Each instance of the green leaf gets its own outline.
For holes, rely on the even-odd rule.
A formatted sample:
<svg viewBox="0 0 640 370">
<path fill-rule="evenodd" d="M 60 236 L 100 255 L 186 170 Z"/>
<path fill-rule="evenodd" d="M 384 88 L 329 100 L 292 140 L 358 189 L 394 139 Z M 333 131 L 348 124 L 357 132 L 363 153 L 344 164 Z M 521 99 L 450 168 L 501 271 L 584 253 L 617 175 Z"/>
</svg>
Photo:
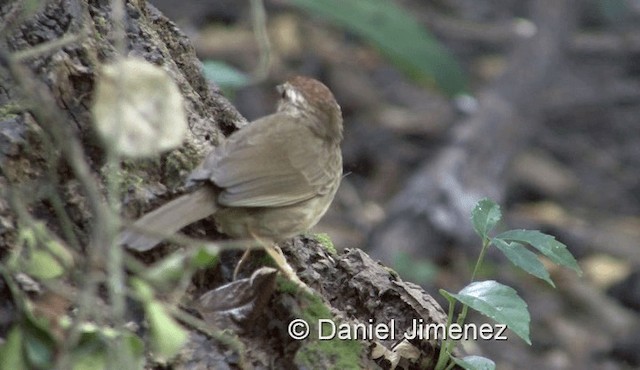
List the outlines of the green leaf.
<svg viewBox="0 0 640 370">
<path fill-rule="evenodd" d="M 73 350 L 72 354 L 73 366 L 73 370 L 105 369 L 107 361 L 106 346 L 105 339 L 99 334 L 97 329 L 93 328 L 92 330 L 83 332 L 77 346 Z"/>
<path fill-rule="evenodd" d="M 48 369 L 53 361 L 55 349 L 55 340 L 48 330 L 48 326 L 43 323 L 39 323 L 34 317 L 30 317 L 30 315 L 25 315 L 22 326 L 24 333 L 23 345 L 26 358 L 30 366 L 37 369 Z"/>
<path fill-rule="evenodd" d="M 59 277 L 63 275 L 68 267 L 73 266 L 73 258 L 70 252 L 61 244 L 53 240 L 49 240 L 42 244 L 37 246 L 33 246 L 29 254 L 23 259 L 24 269 L 27 274 L 40 279 L 49 279 Z"/>
<path fill-rule="evenodd" d="M 463 93 L 466 88 L 466 77 L 455 59 L 428 31 L 423 28 L 413 15 L 393 2 L 386 0 L 290 0 L 291 3 L 311 13 L 325 18 L 355 33 L 376 46 L 400 68 L 411 77 L 419 81 L 426 81 L 436 85 L 446 93 L 451 96 Z"/>
<path fill-rule="evenodd" d="M 158 301 L 153 298 L 153 289 L 146 283 L 140 279 L 132 278 L 130 283 L 138 295 L 138 299 L 143 303 L 151 335 L 151 346 L 155 356 L 161 359 L 168 359 L 176 355 L 188 339 L 188 334 L 166 311 L 163 305 Z"/>
<path fill-rule="evenodd" d="M 507 242 L 498 238 L 494 238 L 492 242 L 512 263 L 527 272 L 547 282 L 552 286 L 556 287 L 550 277 L 549 273 L 536 254 L 532 252 L 518 242 Z"/>
<path fill-rule="evenodd" d="M 620 24 L 624 16 L 630 14 L 631 9 L 629 9 L 630 5 L 626 1 L 622 0 L 598 0 L 595 2 L 601 14 L 609 23 L 614 24 Z"/>
<path fill-rule="evenodd" d="M 401 252 L 394 254 L 394 267 L 403 278 L 419 284 L 426 284 L 432 282 L 436 277 L 438 270 L 435 264 L 426 259 L 416 259 L 409 254 L 404 252 Z"/>
<path fill-rule="evenodd" d="M 472 222 L 475 232 L 484 240 L 482 241 L 489 239 L 488 234 L 500 220 L 502 216 L 499 205 L 486 197 L 478 202 L 472 212 Z"/>
<path fill-rule="evenodd" d="M 467 305 L 477 311 L 502 324 L 506 324 L 508 328 L 522 338 L 526 343 L 531 344 L 529 333 L 530 315 L 528 311 L 526 302 L 519 297 L 516 291 L 512 288 L 494 281 L 490 280 L 489 281 L 475 282 L 470 284 L 464 288 L 457 294 L 450 294 L 462 303 Z"/>
<path fill-rule="evenodd" d="M 450 305 L 455 303 L 456 299 L 453 295 L 453 293 L 451 293 L 443 289 L 439 289 L 439 293 L 447 300 Z"/>
<path fill-rule="evenodd" d="M 124 332 L 123 335 L 124 348 L 127 353 L 129 357 L 135 361 L 135 369 L 144 369 L 144 344 L 141 338 L 135 334 L 130 332 Z"/>
<path fill-rule="evenodd" d="M 153 300 L 145 305 L 145 309 L 151 332 L 151 344 L 154 355 L 162 359 L 169 359 L 175 356 L 186 342 L 188 338 L 188 334 L 166 311 L 160 302 Z"/>
<path fill-rule="evenodd" d="M 495 367 L 495 362 L 487 358 L 479 356 L 467 356 L 462 359 L 451 357 L 454 363 L 467 370 L 495 370 L 496 366 Z"/>
<path fill-rule="evenodd" d="M 174 253 L 173 253 L 150 266 L 144 273 L 144 277 L 155 285 L 164 285 L 179 281 L 185 272 L 186 269 L 185 264 L 185 256 L 183 252 L 179 251 Z"/>
<path fill-rule="evenodd" d="M 197 269 L 206 268 L 212 267 L 217 264 L 219 257 L 219 250 L 206 247 L 203 247 L 198 249 L 198 250 L 193 256 L 191 262 L 193 266 Z"/>
<path fill-rule="evenodd" d="M 145 279 L 153 284 L 157 288 L 167 286 L 170 284 L 178 282 L 182 279 L 187 278 L 197 269 L 205 268 L 213 266 L 218 260 L 218 250 L 207 247 L 201 247 L 192 255 L 185 255 L 183 251 L 178 251 L 167 256 L 154 264 L 145 271 L 144 275 Z"/>
<path fill-rule="evenodd" d="M 32 251 L 28 257 L 23 261 L 25 273 L 36 278 L 43 279 L 50 279 L 58 277 L 64 274 L 64 268 L 51 254 L 43 250 L 38 249 Z"/>
<path fill-rule="evenodd" d="M 205 77 L 214 82 L 223 90 L 233 89 L 234 90 L 248 85 L 250 81 L 246 74 L 224 62 L 213 60 L 208 60 L 203 62 L 203 69 Z"/>
<path fill-rule="evenodd" d="M 101 328 L 94 325 L 81 325 L 82 334 L 77 346 L 72 350 L 73 370 L 85 370 L 104 369 L 125 364 L 127 369 L 143 369 L 144 361 L 144 345 L 141 339 L 134 334 L 126 330 L 120 331 L 116 331 L 111 328 Z M 109 345 L 108 341 L 120 341 L 118 349 L 118 358 L 108 357 Z"/>
<path fill-rule="evenodd" d="M 47 230 L 43 223 L 38 222 L 33 225 L 21 228 L 18 243 L 24 246 L 24 249 L 18 248 L 15 249 L 16 252 L 9 262 L 11 266 L 18 262 L 25 273 L 33 277 L 40 279 L 50 279 L 59 277 L 64 274 L 67 269 L 73 265 L 73 256 L 65 246 L 54 239 L 50 238 Z"/>
<path fill-rule="evenodd" d="M 154 292 L 150 285 L 141 279 L 133 277 L 131 280 L 131 284 L 132 288 L 136 291 L 138 299 L 143 303 L 147 303 L 153 300 Z"/>
<path fill-rule="evenodd" d="M 19 325 L 15 325 L 8 334 L 4 343 L 0 348 L 0 370 L 26 370 L 28 367 L 22 352 L 23 332 Z"/>
<path fill-rule="evenodd" d="M 575 271 L 579 275 L 583 274 L 576 260 L 564 244 L 558 241 L 552 236 L 536 230 L 522 230 L 513 230 L 507 231 L 497 236 L 496 239 L 502 239 L 506 241 L 513 241 L 525 244 L 529 244 L 535 248 L 558 265 L 567 267 Z"/>
</svg>

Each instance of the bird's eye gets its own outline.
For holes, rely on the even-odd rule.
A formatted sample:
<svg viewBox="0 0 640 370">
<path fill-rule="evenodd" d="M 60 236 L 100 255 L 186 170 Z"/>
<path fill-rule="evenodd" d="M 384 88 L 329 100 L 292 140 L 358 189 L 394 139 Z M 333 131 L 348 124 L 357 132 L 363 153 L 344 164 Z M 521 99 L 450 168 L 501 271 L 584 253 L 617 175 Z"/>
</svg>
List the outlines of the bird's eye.
<svg viewBox="0 0 640 370">
<path fill-rule="evenodd" d="M 287 90 L 287 88 L 284 84 L 282 85 L 277 86 L 277 91 L 280 95 L 281 99 L 286 99 L 288 95 Z"/>
</svg>

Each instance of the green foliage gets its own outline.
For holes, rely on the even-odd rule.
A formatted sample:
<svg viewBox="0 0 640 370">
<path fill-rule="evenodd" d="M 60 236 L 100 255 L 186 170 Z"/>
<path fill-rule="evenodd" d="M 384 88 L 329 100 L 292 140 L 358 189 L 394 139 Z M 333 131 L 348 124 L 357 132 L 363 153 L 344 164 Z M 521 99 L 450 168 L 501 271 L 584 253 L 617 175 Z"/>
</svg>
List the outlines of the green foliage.
<svg viewBox="0 0 640 370">
<path fill-rule="evenodd" d="M 629 2 L 622 0 L 594 0 L 599 12 L 604 19 L 611 23 L 619 23 L 620 19 L 626 15 L 630 14 Z"/>
<path fill-rule="evenodd" d="M 329 235 L 325 233 L 317 233 L 312 236 L 321 244 L 321 245 L 325 247 L 325 249 L 329 251 L 331 254 L 336 255 L 337 251 Z"/>
<path fill-rule="evenodd" d="M 44 45 L 44 50 L 26 49 L 13 54 L 3 53 L 3 70 L 13 71 L 16 90 L 26 94 L 16 98 L 25 104 L 9 103 L 0 107 L 0 117 L 10 117 L 28 108 L 37 119 L 28 122 L 28 150 L 42 151 L 32 172 L 39 175 L 27 184 L 20 176 L 8 176 L 2 168 L 2 192 L 18 227 L 15 242 L 11 243 L 0 263 L 0 284 L 11 292 L 10 306 L 15 308 L 3 319 L 12 320 L 7 336 L 0 344 L 0 370 L 41 369 L 144 369 L 145 352 L 162 359 L 174 356 L 186 341 L 188 334 L 172 316 L 182 314 L 158 298 L 158 286 L 177 285 L 171 292 L 176 296 L 184 291 L 194 271 L 217 263 L 218 249 L 209 245 L 191 252 L 170 255 L 150 268 L 118 245 L 118 228 L 125 222 L 118 216 L 122 210 L 120 201 L 140 178 L 130 178 L 121 165 L 122 155 L 157 155 L 159 150 L 171 149 L 180 144 L 187 129 L 182 97 L 174 81 L 162 68 L 140 59 L 113 56 L 113 63 L 103 66 L 94 85 L 92 105 L 97 132 L 103 134 L 102 160 L 96 169 L 85 158 L 85 148 L 73 129 L 64 124 L 66 115 L 56 105 L 54 96 L 44 91 L 34 92 L 41 82 L 20 60 L 31 52 L 35 55 L 56 50 L 70 42 L 76 42 L 76 35 L 69 34 L 60 44 Z M 150 347 L 146 348 L 142 338 L 128 329 L 127 302 L 129 298 L 138 300 L 144 308 L 149 329 L 146 333 Z M 201 150 L 187 146 L 187 155 L 170 153 L 161 161 L 168 173 L 182 171 Z M 26 0 L 16 17 L 30 17 L 42 1 Z M 96 22 L 108 28 L 111 20 L 97 17 Z M 160 160 L 146 159 L 150 166 L 159 166 Z M 75 185 L 69 187 L 58 186 L 68 180 Z M 122 124 L 136 123 L 122 131 Z M 34 300 L 27 294 L 38 291 Z M 140 142 L 142 137 L 149 139 L 143 146 Z"/>
<path fill-rule="evenodd" d="M 433 281 L 437 274 L 438 270 L 437 265 L 426 259 L 417 259 L 406 253 L 401 252 L 394 255 L 394 266 L 403 277 L 418 284 L 427 284 Z"/>
<path fill-rule="evenodd" d="M 43 280 L 59 277 L 65 265 L 71 266 L 72 257 L 62 245 L 52 239 L 46 240 L 42 237 L 46 233 L 35 225 L 31 228 L 24 228 L 21 233 L 22 240 L 4 263 L 0 265 L 0 275 L 10 288 L 13 300 L 18 308 L 16 315 L 18 319 L 11 329 L 5 341 L 0 347 L 0 370 L 19 369 L 51 369 L 61 349 L 65 349 L 65 367 L 76 370 L 112 368 L 119 365 L 132 369 L 142 369 L 144 365 L 144 344 L 141 338 L 123 328 L 100 327 L 86 322 L 78 322 L 73 327 L 69 317 L 63 316 L 55 324 L 65 330 L 77 330 L 77 340 L 67 348 L 54 334 L 53 324 L 43 317 L 36 314 L 30 301 L 14 284 L 12 276 L 20 272 Z M 173 357 L 187 340 L 188 334 L 168 312 L 166 304 L 155 299 L 155 289 L 141 278 L 145 275 L 140 273 L 140 277 L 131 278 L 131 284 L 139 301 L 143 304 L 150 329 L 149 340 L 153 354 L 156 358 L 165 359 Z M 148 272 L 149 281 L 155 283 L 166 283 L 182 273 L 181 279 L 189 278 L 196 267 L 208 266 L 217 260 L 217 253 L 206 253 L 199 251 L 181 258 L 171 255 L 152 267 Z M 168 275 L 164 280 L 159 278 L 162 274 Z M 27 254 L 27 258 L 18 258 L 23 254 Z"/>
<path fill-rule="evenodd" d="M 480 200 L 472 212 L 472 223 L 475 231 L 482 239 L 484 241 L 488 239 L 488 233 L 494 228 L 501 218 L 502 216 L 499 206 L 487 198 Z"/>
<path fill-rule="evenodd" d="M 213 82 L 228 95 L 239 88 L 246 86 L 250 83 L 250 78 L 244 73 L 232 66 L 222 61 L 212 60 L 203 61 L 203 70 L 205 77 Z"/>
<path fill-rule="evenodd" d="M 151 266 L 144 272 L 144 276 L 148 282 L 153 282 L 155 286 L 164 286 L 182 279 L 185 268 L 185 257 L 183 253 L 173 253 L 165 257 Z"/>
<path fill-rule="evenodd" d="M 50 329 L 46 323 L 39 321 L 34 317 L 30 315 L 25 315 L 21 327 L 23 331 L 23 349 L 27 361 L 33 368 L 40 369 L 47 369 L 52 364 L 55 347 L 55 342 L 53 337 L 49 330 Z"/>
<path fill-rule="evenodd" d="M 113 362 L 109 362 L 109 353 L 111 342 L 115 341 L 119 344 L 117 352 L 118 354 L 118 363 L 125 364 L 132 369 L 142 369 L 144 365 L 144 345 L 141 339 L 136 335 L 127 331 L 120 332 L 113 329 L 100 327 L 90 324 L 82 325 L 80 339 L 77 346 L 71 351 L 73 370 L 88 370 L 107 369 L 113 366 Z"/>
<path fill-rule="evenodd" d="M 26 109 L 19 104 L 20 103 L 14 102 L 8 102 L 8 103 L 2 106 L 0 106 L 0 120 L 3 120 L 13 118 L 17 116 Z"/>
<path fill-rule="evenodd" d="M 495 246 L 516 266 L 533 275 L 547 282 L 553 287 L 555 287 L 555 285 L 551 279 L 549 273 L 536 254 L 530 251 L 522 244 L 515 242 L 510 243 L 500 239 L 494 239 L 493 241 Z"/>
<path fill-rule="evenodd" d="M 324 362 L 323 359 L 331 359 L 335 369 L 343 369 L 348 370 L 352 369 L 357 370 L 362 368 L 359 355 L 363 349 L 361 344 L 355 340 L 344 340 L 334 339 L 332 340 L 320 340 L 309 343 L 301 348 L 296 354 L 295 359 L 296 363 L 302 365 L 306 368 L 312 369 L 316 364 Z"/>
<path fill-rule="evenodd" d="M 179 282 L 189 281 L 196 270 L 214 266 L 218 260 L 218 250 L 213 250 L 216 248 L 201 247 L 190 253 L 186 253 L 181 250 L 175 252 L 158 261 L 146 269 L 142 274 L 146 281 L 150 282 L 157 288 L 170 286 Z"/>
<path fill-rule="evenodd" d="M 554 237 L 535 230 L 510 230 L 491 238 L 490 234 L 501 219 L 500 207 L 489 199 L 481 199 L 472 212 L 472 226 L 482 240 L 482 247 L 472 277 L 471 283 L 455 294 L 443 290 L 439 291 L 449 302 L 448 326 L 452 325 L 456 302 L 460 302 L 463 306 L 456 323 L 460 325 L 464 323 L 469 307 L 499 323 L 504 324 L 527 343 L 531 344 L 529 333 L 530 325 L 530 316 L 527 306 L 514 289 L 492 280 L 475 282 L 474 280 L 489 247 L 493 245 L 505 255 L 514 265 L 554 286 L 548 271 L 539 259 L 537 254 L 526 248 L 527 245 L 557 264 L 574 270 L 578 274 L 582 274 L 578 264 L 565 245 L 557 241 Z M 450 361 L 468 370 L 495 369 L 495 365 L 491 360 L 478 356 L 471 356 L 460 359 L 454 358 L 450 355 L 454 344 L 453 340 L 445 339 L 436 367 L 439 370 L 447 368 Z"/>
<path fill-rule="evenodd" d="M 492 360 L 479 356 L 468 356 L 461 359 L 456 358 L 452 358 L 453 362 L 463 368 L 467 370 L 495 370 L 496 367 L 495 364 Z"/>
<path fill-rule="evenodd" d="M 530 345 L 529 330 L 530 316 L 527 308 L 527 304 L 519 297 L 516 291 L 512 288 L 492 280 L 486 281 L 474 282 L 466 286 L 457 294 L 448 294 L 465 305 L 500 323 L 506 324 L 509 328 L 526 342 Z"/>
<path fill-rule="evenodd" d="M 277 290 L 282 293 L 284 293 L 294 295 L 298 294 L 301 290 L 298 284 L 285 278 L 280 275 L 279 274 L 276 278 L 276 280 Z"/>
<path fill-rule="evenodd" d="M 22 345 L 24 341 L 24 337 L 23 332 L 20 326 L 14 326 L 10 331 L 3 346 L 0 347 L 0 365 L 0 370 L 19 370 L 28 368 L 25 357 L 22 354 Z"/>
<path fill-rule="evenodd" d="M 209 268 L 215 266 L 219 259 L 219 252 L 217 249 L 205 247 L 197 249 L 196 253 L 192 256 L 190 261 L 193 267 L 197 269 Z"/>
<path fill-rule="evenodd" d="M 325 327 L 318 328 L 319 319 L 327 319 L 333 322 L 339 321 L 333 315 L 330 310 L 321 298 L 299 288 L 299 286 L 284 279 L 278 278 L 279 290 L 294 295 L 299 305 L 292 306 L 292 312 L 309 324 L 309 337 L 305 339 L 304 344 L 296 353 L 294 362 L 304 368 L 325 368 L 330 363 L 333 369 L 361 369 L 360 356 L 364 349 L 361 343 L 353 339 L 346 340 L 337 338 L 320 340 L 317 335 L 319 329 L 323 329 L 322 335 L 330 335 L 329 332 L 324 331 Z M 320 366 L 317 364 L 325 364 Z"/>
<path fill-rule="evenodd" d="M 453 96 L 464 92 L 466 88 L 466 77 L 457 62 L 445 48 L 440 45 L 428 31 L 424 29 L 410 13 L 389 0 L 289 0 L 295 5 L 314 14 L 325 18 L 353 32 L 374 45 L 394 63 L 413 79 L 430 83 L 437 86 L 449 95 Z"/>
<path fill-rule="evenodd" d="M 164 360 L 169 359 L 175 356 L 188 339 L 188 334 L 185 329 L 180 326 L 173 317 L 167 313 L 164 305 L 160 302 L 153 298 L 153 291 L 151 287 L 143 281 L 134 277 L 131 283 L 138 294 L 138 298 L 143 304 L 146 316 L 148 320 L 150 331 L 150 340 L 153 353 L 157 358 Z"/>
<path fill-rule="evenodd" d="M 145 309 L 151 332 L 151 344 L 152 350 L 155 356 L 161 359 L 169 359 L 175 356 L 182 347 L 188 340 L 188 332 L 180 326 L 167 312 L 163 304 L 157 300 L 152 300 L 145 305 Z"/>
<path fill-rule="evenodd" d="M 36 318 L 29 312 L 22 312 L 20 321 L 15 324 L 10 331 L 5 343 L 0 348 L 0 370 L 29 369 L 46 369 L 50 368 L 54 356 L 56 343 L 50 331 L 49 325 L 45 322 Z"/>
<path fill-rule="evenodd" d="M 38 222 L 31 225 L 20 227 L 16 246 L 6 263 L 12 268 L 18 269 L 33 277 L 41 279 L 50 279 L 61 277 L 73 264 L 73 257 L 66 247 L 51 236 L 43 223 Z"/>
<path fill-rule="evenodd" d="M 572 269 L 579 275 L 582 273 L 575 259 L 567 249 L 566 245 L 557 241 L 554 237 L 535 230 L 511 230 L 500 234 L 493 239 L 495 240 L 501 240 L 507 242 L 513 242 L 530 245 L 557 264 Z"/>
</svg>

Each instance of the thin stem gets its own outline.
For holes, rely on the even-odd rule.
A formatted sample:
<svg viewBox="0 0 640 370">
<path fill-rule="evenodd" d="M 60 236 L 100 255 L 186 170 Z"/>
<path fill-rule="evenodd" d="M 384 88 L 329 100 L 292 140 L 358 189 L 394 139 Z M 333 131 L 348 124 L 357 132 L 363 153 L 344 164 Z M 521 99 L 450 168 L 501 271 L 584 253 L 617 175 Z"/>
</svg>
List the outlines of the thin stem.
<svg viewBox="0 0 640 370">
<path fill-rule="evenodd" d="M 480 253 L 475 265 L 471 278 L 471 283 L 473 283 L 481 265 L 489 248 L 490 242 L 491 240 L 487 239 L 483 241 L 483 245 Z M 457 323 L 461 326 L 464 322 L 468 313 L 469 307 L 463 304 L 463 308 L 458 318 Z"/>
<path fill-rule="evenodd" d="M 447 299 L 449 302 L 449 308 L 447 318 L 447 325 L 446 323 L 447 332 L 445 333 L 445 337 L 442 342 L 440 351 L 436 365 L 435 370 L 442 370 L 446 365 L 450 356 L 451 350 L 453 343 L 448 337 L 448 330 L 452 324 L 455 308 L 456 301 Z"/>
<path fill-rule="evenodd" d="M 116 51 L 119 56 L 126 56 L 126 35 L 125 24 L 126 20 L 125 5 L 125 0 L 112 0 L 111 3 L 112 12 L 111 13 L 111 20 L 114 27 L 114 44 Z"/>
<path fill-rule="evenodd" d="M 45 42 L 24 50 L 17 51 L 11 55 L 17 63 L 24 60 L 41 56 L 45 54 L 60 50 L 62 48 L 71 44 L 81 41 L 86 37 L 86 33 L 74 34 L 69 33 L 60 38 Z"/>
<path fill-rule="evenodd" d="M 436 366 L 436 370 L 451 369 L 453 362 L 450 362 L 447 367 L 447 360 L 453 348 L 454 342 L 446 338 L 442 343 L 440 352 Z M 473 283 L 488 250 L 490 243 L 490 239 L 484 239 L 480 253 L 475 265 L 471 278 L 471 283 Z M 447 329 L 449 329 L 452 324 L 455 308 L 455 301 L 449 301 L 449 309 L 447 319 Z M 469 310 L 469 305 L 463 304 L 461 313 L 460 313 L 456 322 L 459 325 L 463 325 Z"/>
<path fill-rule="evenodd" d="M 107 224 L 101 225 L 105 230 L 105 236 L 108 241 L 105 245 L 106 249 L 109 292 L 112 305 L 112 311 L 114 323 L 117 326 L 124 324 L 125 304 L 125 291 L 126 289 L 123 263 L 124 255 L 123 247 L 117 244 L 118 222 L 112 217 L 107 220 Z M 118 157 L 113 150 L 107 149 L 107 155 L 106 178 L 108 199 L 112 214 L 119 214 L 119 181 L 118 179 L 120 167 Z"/>
<path fill-rule="evenodd" d="M 266 12 L 264 6 L 263 0 L 251 0 L 252 18 L 252 22 L 254 33 L 255 34 L 259 49 L 259 59 L 258 64 L 254 72 L 254 82 L 258 82 L 264 80 L 268 75 L 271 62 L 271 48 L 266 25 Z"/>
<path fill-rule="evenodd" d="M 59 157 L 55 149 L 55 146 L 50 136 L 46 135 L 43 131 L 39 130 L 43 145 L 46 152 L 46 156 L 49 160 L 49 164 L 47 167 L 47 173 L 51 184 L 50 189 L 47 193 L 47 198 L 51 203 L 58 222 L 66 241 L 77 253 L 81 253 L 80 243 L 74 231 L 73 223 L 66 209 L 58 188 L 60 182 L 57 165 Z"/>
<path fill-rule="evenodd" d="M 124 250 L 117 242 L 120 223 L 119 219 L 114 217 L 107 218 L 102 225 L 104 239 L 102 240 L 107 264 L 108 277 L 107 282 L 111 306 L 111 313 L 114 326 L 119 330 L 123 327 L 125 320 L 126 301 L 125 296 L 127 290 L 124 271 Z M 115 149 L 113 141 L 105 144 L 106 157 L 105 176 L 107 191 L 107 198 L 111 215 L 120 215 L 120 210 L 119 196 L 120 192 L 119 182 L 120 170 L 120 158 Z M 114 27 L 114 41 L 116 52 L 119 57 L 125 57 L 127 50 L 127 37 L 125 27 L 126 19 L 125 0 L 111 0 L 111 20 Z M 116 368 L 127 364 L 118 356 L 124 344 L 121 337 L 118 337 L 109 348 L 115 359 L 109 365 Z M 116 80 L 119 96 L 125 96 L 123 80 L 119 78 Z M 122 104 L 117 104 L 114 108 L 122 118 Z"/>
<path fill-rule="evenodd" d="M 471 278 L 471 283 L 474 281 L 476 276 L 483 261 L 487 251 L 490 244 L 490 239 L 485 239 L 487 240 L 483 240 L 483 245 L 479 256 L 476 262 Z"/>
</svg>

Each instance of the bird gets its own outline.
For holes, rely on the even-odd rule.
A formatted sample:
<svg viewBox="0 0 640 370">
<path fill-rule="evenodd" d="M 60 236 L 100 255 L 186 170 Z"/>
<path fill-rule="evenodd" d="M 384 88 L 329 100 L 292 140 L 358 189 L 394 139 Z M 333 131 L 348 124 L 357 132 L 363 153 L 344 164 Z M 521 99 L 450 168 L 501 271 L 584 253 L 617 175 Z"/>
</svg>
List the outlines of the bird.
<svg viewBox="0 0 640 370">
<path fill-rule="evenodd" d="M 343 119 L 341 109 L 329 88 L 319 81 L 306 76 L 294 76 L 276 88 L 280 95 L 275 113 L 259 118 L 233 133 L 207 154 L 204 159 L 189 175 L 187 182 L 194 190 L 179 197 L 146 214 L 120 233 L 120 243 L 132 250 L 143 252 L 153 249 L 163 240 L 191 223 L 212 216 L 218 231 L 235 239 L 254 239 L 267 240 L 274 243 L 285 240 L 307 231 L 317 224 L 332 203 L 342 178 L 342 157 L 340 145 L 343 138 Z"/>
</svg>

